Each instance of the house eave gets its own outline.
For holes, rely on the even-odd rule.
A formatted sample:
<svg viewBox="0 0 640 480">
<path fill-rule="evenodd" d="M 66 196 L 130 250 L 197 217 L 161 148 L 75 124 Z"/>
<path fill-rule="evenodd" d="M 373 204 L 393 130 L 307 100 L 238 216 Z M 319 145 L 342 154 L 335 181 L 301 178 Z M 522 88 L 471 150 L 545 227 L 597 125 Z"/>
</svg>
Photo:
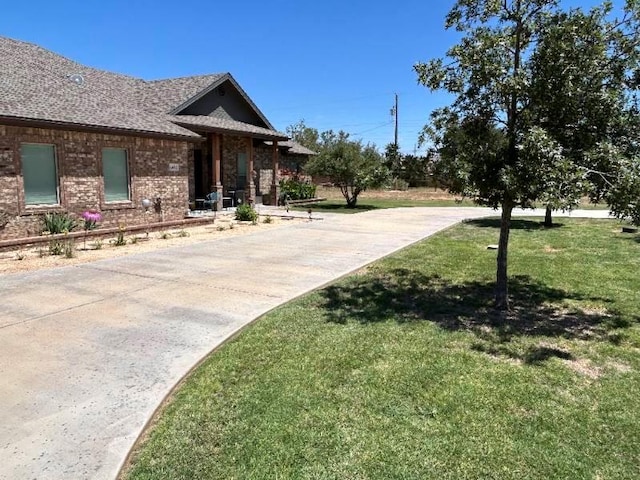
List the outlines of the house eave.
<svg viewBox="0 0 640 480">
<path fill-rule="evenodd" d="M 192 130 L 196 133 L 200 131 L 206 132 L 227 134 L 253 138 L 263 140 L 269 140 L 284 141 L 289 140 L 287 136 L 275 134 L 271 135 L 269 134 L 249 132 L 236 129 L 225 128 L 201 125 L 195 125 L 187 123 L 182 123 L 176 120 L 174 123 L 188 129 Z"/>
<path fill-rule="evenodd" d="M 53 120 L 37 119 L 25 117 L 19 117 L 0 115 L 0 124 L 11 126 L 17 126 L 39 128 L 47 128 L 59 130 L 68 130 L 84 132 L 101 133 L 139 137 L 158 138 L 164 139 L 179 140 L 198 143 L 205 140 L 194 131 L 194 135 L 184 135 L 161 132 L 131 129 L 96 125 L 82 124 L 78 123 Z"/>
</svg>

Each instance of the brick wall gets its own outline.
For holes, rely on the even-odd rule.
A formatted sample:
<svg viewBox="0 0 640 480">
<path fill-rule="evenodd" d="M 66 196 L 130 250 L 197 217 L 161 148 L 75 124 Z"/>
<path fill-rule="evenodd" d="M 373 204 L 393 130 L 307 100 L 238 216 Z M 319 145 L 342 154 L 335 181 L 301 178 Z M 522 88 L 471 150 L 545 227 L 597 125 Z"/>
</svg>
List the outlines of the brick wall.
<svg viewBox="0 0 640 480">
<path fill-rule="evenodd" d="M 0 125 L 0 210 L 10 213 L 10 220 L 4 227 L 0 226 L 0 239 L 37 235 L 41 232 L 41 215 L 48 211 L 67 211 L 78 216 L 88 208 L 100 209 L 104 218 L 102 226 L 133 225 L 142 224 L 148 221 L 176 220 L 184 217 L 188 207 L 188 193 L 191 145 L 184 141 L 49 129 Z M 30 207 L 25 205 L 21 165 L 19 155 L 21 143 L 41 143 L 54 145 L 56 153 L 60 206 Z M 105 203 L 102 174 L 101 153 L 104 147 L 126 148 L 129 162 L 131 201 Z M 142 198 L 160 199 L 160 209 L 146 216 L 141 206 Z M 170 171 L 170 163 L 174 167 L 178 171 Z"/>
</svg>

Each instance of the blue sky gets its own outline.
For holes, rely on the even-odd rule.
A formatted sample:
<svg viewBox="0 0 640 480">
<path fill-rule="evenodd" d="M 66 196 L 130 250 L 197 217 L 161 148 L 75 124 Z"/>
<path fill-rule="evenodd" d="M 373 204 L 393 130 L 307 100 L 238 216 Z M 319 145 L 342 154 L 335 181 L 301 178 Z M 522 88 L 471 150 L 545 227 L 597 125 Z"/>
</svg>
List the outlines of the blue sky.
<svg viewBox="0 0 640 480">
<path fill-rule="evenodd" d="M 418 85 L 412 67 L 414 63 L 442 56 L 457 39 L 456 33 L 444 30 L 444 18 L 454 0 L 400 0 L 383 2 L 374 0 L 326 0 L 315 2 L 276 0 L 223 2 L 208 0 L 169 0 L 55 1 L 31 0 L 4 5 L 0 21 L 0 35 L 31 42 L 89 66 L 148 79 L 155 79 L 230 71 L 275 127 L 281 130 L 301 119 L 319 130 L 342 129 L 367 142 L 374 142 L 381 148 L 393 140 L 393 119 L 390 114 L 396 92 L 399 96 L 399 143 L 404 152 L 413 152 L 419 132 L 433 109 L 449 102 L 443 93 L 433 93 Z M 563 1 L 570 6 L 597 4 L 590 0 Z"/>
</svg>

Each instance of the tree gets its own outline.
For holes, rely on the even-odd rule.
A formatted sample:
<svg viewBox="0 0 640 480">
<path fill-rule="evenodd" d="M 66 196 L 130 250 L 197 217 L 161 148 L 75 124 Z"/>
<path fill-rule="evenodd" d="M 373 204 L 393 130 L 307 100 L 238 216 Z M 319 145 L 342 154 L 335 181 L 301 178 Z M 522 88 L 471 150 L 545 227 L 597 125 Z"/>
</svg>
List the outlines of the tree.
<svg viewBox="0 0 640 480">
<path fill-rule="evenodd" d="M 629 32 L 635 35 L 638 0 L 627 0 L 625 19 L 620 22 L 606 20 L 610 4 L 593 10 L 593 15 L 580 18 L 581 10 L 562 13 L 556 0 L 458 0 L 446 18 L 446 27 L 455 29 L 463 34 L 462 40 L 447 52 L 448 60 L 438 59 L 414 65 L 419 82 L 433 90 L 444 89 L 456 96 L 451 106 L 433 111 L 430 125 L 425 128 L 424 135 L 430 137 L 438 151 L 436 170 L 444 175 L 452 192 L 471 197 L 478 203 L 502 210 L 496 274 L 495 307 L 501 310 L 508 310 L 507 258 L 512 210 L 517 207 L 529 208 L 539 201 L 568 205 L 575 202 L 585 183 L 585 175 L 593 170 L 580 162 L 589 158 L 585 153 L 596 142 L 613 136 L 624 97 L 625 83 L 612 81 L 618 78 L 626 78 L 635 55 L 635 46 L 623 56 L 619 54 L 631 45 L 625 40 Z M 590 76 L 586 82 L 574 81 L 594 72 L 582 71 L 580 46 L 583 41 L 594 47 L 587 64 L 602 70 L 603 77 Z M 590 130 L 593 118 L 599 119 L 598 134 L 585 140 L 581 136 Z M 596 100 L 604 95 L 613 107 L 598 109 Z M 569 114 L 563 115 L 564 98 L 571 98 Z M 580 27 L 579 42 L 570 34 L 576 25 Z M 562 59 L 561 74 L 556 74 L 557 59 Z M 551 85 L 556 80 L 561 87 Z M 589 16 L 589 22 L 580 22 Z"/>
<path fill-rule="evenodd" d="M 551 209 L 573 209 L 578 203 L 579 197 L 585 193 L 584 187 L 589 186 L 588 177 L 595 183 L 600 183 L 601 177 L 588 174 L 594 170 L 589 153 L 602 142 L 622 143 L 630 126 L 623 121 L 628 104 L 627 100 L 629 67 L 634 63 L 634 44 L 637 40 L 637 26 L 630 11 L 616 24 L 607 21 L 612 5 L 607 5 L 585 12 L 578 10 L 557 13 L 548 17 L 542 25 L 543 34 L 540 38 L 531 59 L 531 93 L 528 108 L 526 112 L 527 122 L 541 126 L 563 149 L 563 156 L 583 169 L 583 178 L 577 182 L 550 182 L 551 189 L 542 200 L 547 207 L 545 224 L 551 226 Z"/>
<path fill-rule="evenodd" d="M 384 159 L 385 157 L 385 165 L 389 170 L 391 176 L 395 179 L 400 179 L 406 182 L 411 187 L 426 185 L 431 174 L 431 160 L 429 156 L 419 156 L 400 153 L 396 143 L 389 143 L 385 148 Z"/>
<path fill-rule="evenodd" d="M 287 127 L 286 130 L 287 135 L 295 142 L 315 152 L 319 151 L 320 146 L 319 141 L 320 136 L 317 129 L 307 126 L 304 119 L 303 119 L 298 122 Z"/>
<path fill-rule="evenodd" d="M 374 188 L 382 185 L 388 179 L 388 171 L 383 162 L 383 158 L 373 145 L 364 145 L 359 141 L 349 140 L 349 134 L 342 131 L 335 133 L 331 130 L 321 133 L 319 154 L 307 163 L 305 170 L 308 174 L 328 177 L 332 183 L 339 187 L 347 203 L 348 208 L 356 208 L 359 194 L 369 188 Z"/>
</svg>

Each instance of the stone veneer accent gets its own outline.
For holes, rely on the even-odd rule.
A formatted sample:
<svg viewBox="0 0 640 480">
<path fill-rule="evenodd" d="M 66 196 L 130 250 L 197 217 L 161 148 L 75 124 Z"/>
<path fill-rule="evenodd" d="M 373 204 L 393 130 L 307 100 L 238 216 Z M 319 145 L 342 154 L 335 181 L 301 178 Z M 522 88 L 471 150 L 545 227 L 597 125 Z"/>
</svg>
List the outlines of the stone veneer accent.
<svg viewBox="0 0 640 480">
<path fill-rule="evenodd" d="M 105 227 L 117 226 L 121 224 L 129 226 L 153 222 L 182 219 L 188 209 L 188 191 L 192 145 L 186 141 L 51 129 L 0 125 L 0 209 L 10 214 L 10 221 L 3 229 L 0 225 L 0 240 L 41 234 L 42 226 L 41 214 L 51 211 L 67 211 L 78 216 L 84 211 L 91 208 L 99 209 L 104 217 L 101 225 Z M 34 143 L 51 144 L 55 145 L 59 186 L 59 205 L 42 207 L 27 207 L 24 202 L 24 191 L 20 158 L 20 143 Z M 124 148 L 128 151 L 131 201 L 107 203 L 104 198 L 101 157 L 101 152 L 104 147 Z M 141 205 L 142 198 L 160 199 L 161 208 L 145 215 Z M 177 171 L 169 171 L 170 164 L 177 165 Z"/>
</svg>

